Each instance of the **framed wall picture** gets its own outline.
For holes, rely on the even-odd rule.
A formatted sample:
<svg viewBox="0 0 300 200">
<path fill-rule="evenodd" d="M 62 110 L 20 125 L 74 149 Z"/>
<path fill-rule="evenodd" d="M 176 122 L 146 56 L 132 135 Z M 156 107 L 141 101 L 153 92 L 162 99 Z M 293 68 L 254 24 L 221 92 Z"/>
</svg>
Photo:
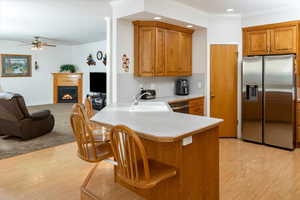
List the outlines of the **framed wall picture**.
<svg viewBox="0 0 300 200">
<path fill-rule="evenodd" d="M 0 74 L 1 77 L 31 77 L 32 75 L 32 59 L 31 55 L 26 55 L 8 54 L 1 54 Z"/>
</svg>

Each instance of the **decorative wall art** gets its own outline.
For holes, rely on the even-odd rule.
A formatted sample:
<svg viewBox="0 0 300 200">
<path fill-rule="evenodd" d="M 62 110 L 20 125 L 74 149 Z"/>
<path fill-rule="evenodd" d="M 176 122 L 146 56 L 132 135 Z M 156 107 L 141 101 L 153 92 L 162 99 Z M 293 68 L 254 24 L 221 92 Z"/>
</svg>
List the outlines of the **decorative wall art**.
<svg viewBox="0 0 300 200">
<path fill-rule="evenodd" d="M 35 70 L 38 70 L 39 68 L 38 62 L 36 60 L 34 66 L 35 66 Z"/>
<path fill-rule="evenodd" d="M 4 77 L 31 77 L 32 75 L 32 69 L 31 65 L 32 63 L 32 59 L 31 55 L 26 55 L 6 54 L 1 54 L 1 61 L 0 68 L 1 76 Z"/>
<path fill-rule="evenodd" d="M 105 66 L 106 66 L 107 62 L 106 64 L 107 60 L 107 56 L 105 52 L 105 55 L 102 51 L 98 51 L 96 56 L 99 61 L 102 61 Z"/>
<path fill-rule="evenodd" d="M 103 52 L 102 51 L 98 51 L 96 55 L 97 58 L 100 62 L 103 58 Z"/>
<path fill-rule="evenodd" d="M 129 57 L 125 54 L 123 54 L 122 59 L 122 68 L 124 72 L 129 72 L 129 67 L 130 61 Z"/>
<path fill-rule="evenodd" d="M 89 54 L 88 58 L 87 59 L 87 63 L 89 66 L 94 65 L 96 65 L 96 63 L 92 56 L 92 54 Z"/>
</svg>

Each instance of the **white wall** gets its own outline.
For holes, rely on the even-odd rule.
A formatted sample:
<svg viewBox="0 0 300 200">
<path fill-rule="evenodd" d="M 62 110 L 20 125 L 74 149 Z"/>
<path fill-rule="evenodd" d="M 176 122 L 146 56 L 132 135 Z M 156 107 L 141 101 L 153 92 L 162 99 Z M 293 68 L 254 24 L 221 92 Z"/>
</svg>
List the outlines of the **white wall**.
<svg viewBox="0 0 300 200">
<path fill-rule="evenodd" d="M 242 26 L 244 27 L 260 25 L 268 24 L 277 23 L 295 20 L 300 20 L 300 14 L 299 10 L 300 8 L 300 4 L 299 6 L 291 7 L 286 7 L 284 8 L 257 13 L 252 13 L 251 15 L 243 16 L 242 19 Z"/>
<path fill-rule="evenodd" d="M 0 86 L 3 90 L 22 94 L 26 101 L 27 105 L 53 104 L 53 94 L 52 77 L 51 73 L 60 71 L 59 70 L 60 65 L 65 64 L 75 64 L 78 68 L 78 72 L 84 72 L 84 83 L 83 81 L 84 96 L 89 92 L 89 72 L 105 72 L 106 68 L 102 62 L 96 59 L 96 54 L 98 50 L 106 51 L 106 40 L 102 41 L 74 46 L 58 46 L 55 48 L 46 47 L 41 51 L 31 51 L 29 46 L 23 47 L 21 42 L 0 40 L 0 53 L 11 54 L 19 54 L 32 55 L 32 77 L 0 77 Z M 86 63 L 86 58 L 91 52 L 97 65 L 89 67 Z M 37 70 L 34 69 L 34 62 L 37 60 L 40 68 Z"/>
<path fill-rule="evenodd" d="M 27 104 L 30 105 L 49 104 L 53 102 L 52 77 L 51 73 L 56 72 L 61 64 L 71 63 L 71 48 L 68 46 L 58 46 L 55 48 L 46 48 L 41 51 L 33 51 L 28 47 L 21 46 L 20 47 L 21 43 L 12 41 L 8 41 L 0 40 L 0 53 L 11 54 L 21 54 L 32 55 L 32 77 L 0 77 L 0 85 L 5 91 L 9 91 L 22 94 L 24 97 Z M 39 65 L 39 69 L 37 70 L 34 69 L 34 62 L 37 61 Z"/>
<path fill-rule="evenodd" d="M 72 64 L 76 65 L 78 68 L 79 72 L 83 72 L 83 92 L 84 96 L 90 93 L 89 87 L 90 89 L 89 74 L 91 72 L 106 72 L 106 67 L 103 63 L 102 61 L 97 60 L 96 55 L 98 51 L 106 52 L 106 40 L 102 41 L 101 41 L 90 43 L 80 45 L 72 46 Z M 87 58 L 89 54 L 93 54 L 92 55 L 97 65 L 93 66 L 88 66 L 87 62 Z"/>
</svg>

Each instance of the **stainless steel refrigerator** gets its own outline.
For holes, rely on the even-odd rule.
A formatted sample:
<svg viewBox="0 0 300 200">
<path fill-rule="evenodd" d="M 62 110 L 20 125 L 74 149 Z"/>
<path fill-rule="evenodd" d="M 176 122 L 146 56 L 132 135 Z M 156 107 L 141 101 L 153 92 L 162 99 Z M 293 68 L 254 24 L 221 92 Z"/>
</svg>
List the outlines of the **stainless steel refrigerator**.
<svg viewBox="0 0 300 200">
<path fill-rule="evenodd" d="M 295 144 L 295 125 L 294 121 L 295 111 L 295 101 L 296 93 L 295 86 L 294 63 L 294 55 L 283 55 L 279 56 L 267 56 L 243 57 L 242 75 L 242 138 L 246 140 L 288 149 L 294 149 Z"/>
</svg>

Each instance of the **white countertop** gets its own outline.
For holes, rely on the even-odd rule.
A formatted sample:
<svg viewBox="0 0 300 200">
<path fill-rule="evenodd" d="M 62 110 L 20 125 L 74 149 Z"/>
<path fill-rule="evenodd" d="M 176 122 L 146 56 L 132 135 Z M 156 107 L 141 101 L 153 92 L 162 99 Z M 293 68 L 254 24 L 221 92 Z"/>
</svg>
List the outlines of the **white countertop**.
<svg viewBox="0 0 300 200">
<path fill-rule="evenodd" d="M 130 112 L 122 109 L 129 105 L 112 105 L 106 107 L 95 115 L 91 120 L 104 124 L 113 126 L 118 125 L 123 125 L 127 126 L 140 134 L 141 137 L 153 139 L 158 140 L 164 142 L 169 142 L 179 140 L 185 137 L 189 136 L 216 126 L 222 122 L 222 119 L 218 119 L 186 114 L 171 112 Z"/>
</svg>

